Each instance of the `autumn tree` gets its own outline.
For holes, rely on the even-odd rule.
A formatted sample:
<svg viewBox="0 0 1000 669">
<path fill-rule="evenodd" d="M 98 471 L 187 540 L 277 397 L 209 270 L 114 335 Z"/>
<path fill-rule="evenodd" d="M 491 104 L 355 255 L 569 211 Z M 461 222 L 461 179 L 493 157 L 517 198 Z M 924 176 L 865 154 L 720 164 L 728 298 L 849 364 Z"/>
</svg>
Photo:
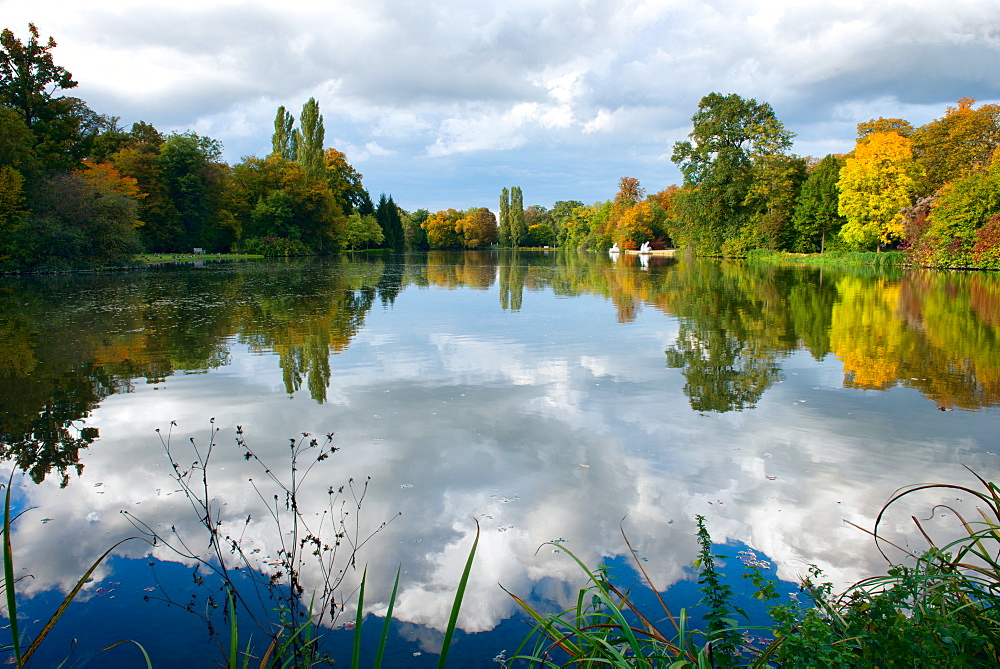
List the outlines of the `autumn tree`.
<svg viewBox="0 0 1000 669">
<path fill-rule="evenodd" d="M 628 206 L 633 205 L 645 198 L 645 190 L 640 184 L 639 180 L 631 177 L 622 177 L 619 182 L 619 190 L 614 199 L 614 203 Z"/>
<path fill-rule="evenodd" d="M 456 232 L 461 235 L 463 246 L 470 249 L 475 249 L 487 247 L 497 242 L 498 236 L 498 229 L 496 217 L 490 210 L 484 207 L 473 207 L 468 210 L 463 217 L 455 223 Z"/>
<path fill-rule="evenodd" d="M 652 228 L 653 211 L 650 203 L 643 200 L 623 208 L 620 212 L 616 212 L 611 233 L 612 241 L 618 244 L 619 248 L 626 249 L 638 249 L 644 243 L 652 240 L 654 236 Z"/>
<path fill-rule="evenodd" d="M 692 121 L 693 128 L 688 140 L 675 143 L 672 158 L 684 176 L 685 192 L 678 196 L 675 210 L 678 217 L 690 228 L 684 238 L 699 254 L 716 255 L 728 252 L 733 241 L 738 239 L 752 212 L 747 203 L 747 196 L 752 184 L 752 165 L 762 156 L 782 154 L 790 147 L 793 134 L 785 129 L 769 104 L 745 99 L 736 94 L 726 95 L 712 93 L 702 98 Z"/>
<path fill-rule="evenodd" d="M 899 118 L 886 118 L 881 117 L 857 124 L 857 139 L 859 142 L 866 139 L 876 133 L 885 133 L 894 132 L 904 137 L 911 137 L 914 132 L 914 128 L 910 122 Z"/>
<path fill-rule="evenodd" d="M 677 232 L 675 214 L 676 197 L 683 191 L 675 183 L 656 193 L 650 194 L 647 198 L 650 202 L 658 206 L 663 213 L 663 225 L 664 247 L 668 248 L 676 244 L 675 235 Z"/>
<path fill-rule="evenodd" d="M 917 161 L 925 169 L 924 191 L 929 193 L 973 170 L 987 166 L 993 153 L 1000 144 L 1000 105 L 992 104 L 982 105 L 977 109 L 972 108 L 975 100 L 971 98 L 963 98 L 958 101 L 957 106 L 948 108 L 944 117 L 935 120 L 917 129 L 912 135 L 914 151 Z"/>
<path fill-rule="evenodd" d="M 895 132 L 877 132 L 858 142 L 852 157 L 847 157 L 838 182 L 839 196 L 838 213 L 846 219 L 838 234 L 848 246 L 861 250 L 880 246 L 902 237 L 904 219 L 899 211 L 908 205 L 923 172 L 913 158 L 911 141 Z"/>
<path fill-rule="evenodd" d="M 430 215 L 423 224 L 427 237 L 428 244 L 431 249 L 458 249 L 463 247 L 463 238 L 456 225 L 458 221 L 465 217 L 465 213 L 454 209 L 439 211 Z"/>
<path fill-rule="evenodd" d="M 342 242 L 346 220 L 325 180 L 311 177 L 300 164 L 272 155 L 264 159 L 250 157 L 233 167 L 234 188 L 238 205 L 236 212 L 241 243 L 245 246 L 255 240 L 266 238 L 277 238 L 299 242 L 306 247 L 299 252 L 323 253 L 336 249 Z"/>
<path fill-rule="evenodd" d="M 358 213 L 363 215 L 374 214 L 375 210 L 369 195 L 362 182 L 362 175 L 348 162 L 344 153 L 334 148 L 327 148 L 324 153 L 325 179 L 339 205 L 345 214 Z"/>
</svg>

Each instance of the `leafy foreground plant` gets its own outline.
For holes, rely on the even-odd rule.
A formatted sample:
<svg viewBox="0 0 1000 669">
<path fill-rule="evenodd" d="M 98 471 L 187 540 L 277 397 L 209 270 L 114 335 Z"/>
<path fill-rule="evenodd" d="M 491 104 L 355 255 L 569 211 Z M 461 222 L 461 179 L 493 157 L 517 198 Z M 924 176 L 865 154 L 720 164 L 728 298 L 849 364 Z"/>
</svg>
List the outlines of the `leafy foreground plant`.
<svg viewBox="0 0 1000 669">
<path fill-rule="evenodd" d="M 527 660 L 534 666 L 557 667 L 561 666 L 682 667 L 728 666 L 727 659 L 733 656 L 740 636 L 732 619 L 731 590 L 722 580 L 715 567 L 710 538 L 702 517 L 698 516 L 700 549 L 699 562 L 701 588 L 710 612 L 706 619 L 709 623 L 707 632 L 691 628 L 688 613 L 684 608 L 675 616 L 654 587 L 649 587 L 663 611 L 654 613 L 642 612 L 628 594 L 613 584 L 606 569 L 591 570 L 562 543 L 547 542 L 565 553 L 584 571 L 590 584 L 580 590 L 574 608 L 544 616 L 518 596 L 506 590 L 534 621 L 534 628 L 511 659 Z M 623 530 L 623 537 L 639 570 L 648 585 L 651 581 Z M 669 620 L 670 628 L 659 629 L 653 620 Z M 530 644 L 532 650 L 522 654 Z"/>
<path fill-rule="evenodd" d="M 244 547 L 243 534 L 253 521 L 252 514 L 238 520 L 225 515 L 219 501 L 212 497 L 209 472 L 219 430 L 213 420 L 208 446 L 199 446 L 193 438 L 189 441 L 194 460 L 187 466 L 171 442 L 171 431 L 160 441 L 172 468 L 172 476 L 194 510 L 208 537 L 207 550 L 199 551 L 172 526 L 169 533 L 159 531 L 127 511 L 122 513 L 156 546 L 165 546 L 180 557 L 197 564 L 193 576 L 196 584 L 214 588 L 201 601 L 195 596 L 181 604 L 160 586 L 161 599 L 171 605 L 178 606 L 200 617 L 231 667 L 244 666 L 279 667 L 307 667 L 331 661 L 320 648 L 327 631 L 332 628 L 346 604 L 340 589 L 348 569 L 355 569 L 359 550 L 393 520 L 385 521 L 371 532 L 361 533 L 360 512 L 369 482 L 357 486 L 352 478 L 344 486 L 327 488 L 327 508 L 313 516 L 300 506 L 300 492 L 312 471 L 339 449 L 333 446 L 333 433 L 320 440 L 306 433 L 289 441 L 289 465 L 284 476 L 264 463 L 243 437 L 242 427 L 236 426 L 236 444 L 245 460 L 258 462 L 264 474 L 264 481 L 249 480 L 275 529 L 279 547 L 268 563 L 272 570 L 265 574 L 255 550 Z M 249 622 L 271 640 L 260 657 L 254 658 L 252 638 L 241 644 L 236 620 Z M 309 592 L 302 576 L 308 566 L 319 575 L 318 586 Z M 226 624 L 218 626 L 215 618 L 220 612 Z M 229 633 L 228 644 L 220 635 L 227 629 Z"/>
<path fill-rule="evenodd" d="M 222 585 L 198 607 L 191 601 L 179 605 L 164 592 L 164 602 L 182 607 L 201 617 L 227 659 L 227 667 L 309 667 L 333 662 L 323 650 L 323 641 L 345 607 L 345 599 L 337 598 L 347 570 L 356 568 L 360 550 L 391 521 L 385 521 L 368 534 L 361 533 L 359 513 L 367 490 L 367 481 L 357 491 L 352 478 L 344 487 L 328 489 L 328 507 L 314 528 L 298 497 L 309 474 L 339 448 L 332 446 L 332 432 L 322 442 L 305 433 L 290 442 L 289 470 L 283 478 L 263 462 L 245 440 L 238 426 L 236 442 L 245 459 L 259 462 L 269 484 L 267 491 L 251 478 L 249 482 L 267 508 L 282 544 L 272 563 L 277 569 L 267 576 L 243 547 L 242 533 L 228 532 L 232 520 L 223 517 L 221 506 L 210 494 L 209 467 L 218 432 L 213 420 L 212 436 L 204 449 L 191 439 L 194 460 L 190 466 L 182 467 L 169 435 L 160 439 L 173 471 L 173 475 L 208 534 L 209 550 L 195 552 L 175 528 L 165 536 L 133 516 L 128 516 L 157 545 L 165 545 L 183 558 L 197 561 L 196 583 L 208 584 L 198 571 L 214 575 Z M 363 651 L 374 650 L 375 668 L 382 666 L 400 575 L 398 569 L 385 619 L 375 649 L 364 649 L 361 639 L 368 568 L 364 569 L 357 595 L 351 667 L 361 667 Z M 458 588 L 441 648 L 438 667 L 444 667 L 478 545 L 479 524 Z M 249 618 L 270 640 L 265 652 L 256 658 L 252 638 L 242 640 L 238 621 Z M 308 593 L 302 574 L 308 563 L 319 569 L 321 587 Z M 224 641 L 211 616 L 220 606 L 228 626 L 228 645 Z M 245 529 L 253 519 L 249 516 L 235 524 Z M 278 620 L 268 618 L 268 610 L 278 610 Z"/>
<path fill-rule="evenodd" d="M 137 537 L 130 537 L 117 542 L 104 552 L 83 574 L 33 639 L 23 636 L 19 627 L 16 585 L 20 579 L 14 577 L 14 565 L 11 532 L 13 524 L 25 511 L 11 518 L 11 489 L 14 475 L 13 471 L 6 485 L 4 501 L 2 534 L 3 552 L 3 586 L 9 622 L 10 645 L 0 646 L 1 651 L 11 652 L 12 656 L 10 663 L 19 668 L 26 667 L 41 644 L 83 588 L 99 565 L 119 546 Z M 108 650 L 127 641 L 136 645 L 142 653 L 147 667 L 151 667 L 149 658 L 142 646 L 132 640 L 122 640 L 103 650 Z"/>
<path fill-rule="evenodd" d="M 945 484 L 911 486 L 896 492 L 879 512 L 872 534 L 880 545 L 886 542 L 877 533 L 886 513 L 902 499 L 923 490 L 962 492 L 983 505 L 977 510 L 981 520 L 970 521 L 951 506 L 937 505 L 931 511 L 947 510 L 957 520 L 965 535 L 939 548 L 917 518 L 912 519 L 931 548 L 920 555 L 907 552 L 911 565 L 891 564 L 884 575 L 868 578 L 835 595 L 831 583 L 814 583 L 822 574 L 814 565 L 800 587 L 802 603 L 797 595 L 778 604 L 777 582 L 763 574 L 764 564 L 751 555 L 744 560 L 744 575 L 757 589 L 749 596 L 769 603 L 770 626 L 765 628 L 740 627 L 737 618 L 746 616 L 716 567 L 710 537 L 702 516 L 698 518 L 700 604 L 706 606 L 705 629 L 692 629 L 686 608 L 675 617 L 651 585 L 663 614 L 641 612 L 629 596 L 610 582 L 606 569 L 592 571 L 562 545 L 557 545 L 586 572 L 590 585 L 580 590 L 575 608 L 545 617 L 516 595 L 511 594 L 534 621 L 534 627 L 516 655 L 533 666 L 700 667 L 854 667 L 898 665 L 928 667 L 1000 667 L 1000 488 L 976 475 L 985 490 Z M 752 646 L 750 631 L 773 637 L 762 647 Z M 640 572 L 648 585 L 651 581 L 625 537 Z M 665 631 L 651 621 L 659 619 L 671 622 Z"/>
<path fill-rule="evenodd" d="M 919 556 L 892 544 L 913 559 L 913 565 L 891 564 L 886 574 L 863 580 L 834 597 L 830 584 L 815 585 L 807 581 L 803 587 L 814 607 L 806 610 L 786 605 L 774 608 L 776 642 L 764 653 L 787 666 L 884 666 L 891 663 L 925 667 L 1000 666 L 1000 488 L 973 473 L 983 487 L 983 491 L 960 485 L 930 484 L 909 486 L 896 492 L 879 512 L 872 534 L 880 548 L 885 541 L 877 532 L 887 512 L 901 500 L 921 491 L 956 491 L 975 498 L 981 520 L 968 520 L 951 505 L 935 505 L 930 516 L 944 509 L 958 521 L 964 536 L 939 547 L 931 538 L 919 519 L 912 517 L 918 531 L 931 547 Z"/>
</svg>

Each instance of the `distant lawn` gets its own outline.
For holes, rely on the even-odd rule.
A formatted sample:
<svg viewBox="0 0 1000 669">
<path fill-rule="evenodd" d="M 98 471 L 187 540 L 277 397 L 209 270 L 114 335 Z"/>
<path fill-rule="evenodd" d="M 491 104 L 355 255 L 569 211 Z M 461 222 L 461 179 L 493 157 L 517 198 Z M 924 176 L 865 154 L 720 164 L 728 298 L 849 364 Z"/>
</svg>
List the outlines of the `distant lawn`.
<svg viewBox="0 0 1000 669">
<path fill-rule="evenodd" d="M 176 262 L 230 260 L 253 259 L 261 259 L 265 256 L 253 254 L 241 254 L 229 253 L 215 254 L 207 253 L 203 254 L 183 253 L 167 253 L 151 254 L 138 254 L 134 259 L 138 262 L 149 264 Z"/>
</svg>

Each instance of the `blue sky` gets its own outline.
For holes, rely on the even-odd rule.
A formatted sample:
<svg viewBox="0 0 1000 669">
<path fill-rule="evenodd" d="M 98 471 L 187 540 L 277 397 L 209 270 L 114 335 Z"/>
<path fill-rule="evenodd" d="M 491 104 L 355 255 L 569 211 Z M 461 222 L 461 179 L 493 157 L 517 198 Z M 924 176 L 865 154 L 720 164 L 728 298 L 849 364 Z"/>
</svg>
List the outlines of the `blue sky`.
<svg viewBox="0 0 1000 669">
<path fill-rule="evenodd" d="M 963 95 L 985 102 L 1000 102 L 1000 4 L 981 0 L 829 0 L 709 0 L 701 2 L 666 0 L 336 0 L 287 2 L 220 0 L 0 0 L 3 25 L 24 38 L 29 20 L 57 40 L 56 62 L 71 71 L 80 84 L 73 92 L 98 112 L 120 116 L 124 126 L 143 119 L 165 132 L 190 130 L 221 140 L 228 162 L 269 152 L 275 109 L 283 104 L 297 116 L 303 101 L 316 96 L 324 113 L 327 143 L 345 152 L 374 198 L 386 191 L 405 209 L 486 206 L 496 210 L 501 187 L 521 185 L 526 205 L 574 199 L 589 203 L 613 197 L 622 176 L 636 177 L 652 193 L 681 180 L 670 158 L 673 143 L 686 137 L 699 99 L 712 91 L 768 101 L 788 129 L 796 133 L 794 153 L 819 156 L 852 148 L 856 123 L 880 116 L 906 118 L 917 126 L 940 116 Z"/>
</svg>

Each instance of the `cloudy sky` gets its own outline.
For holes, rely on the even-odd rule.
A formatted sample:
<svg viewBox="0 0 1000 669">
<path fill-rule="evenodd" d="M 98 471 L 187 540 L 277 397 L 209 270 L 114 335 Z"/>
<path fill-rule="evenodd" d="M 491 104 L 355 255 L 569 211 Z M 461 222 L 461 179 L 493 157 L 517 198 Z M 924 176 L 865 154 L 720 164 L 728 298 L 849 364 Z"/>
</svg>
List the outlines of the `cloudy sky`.
<svg viewBox="0 0 1000 669">
<path fill-rule="evenodd" d="M 709 92 L 734 93 L 771 103 L 786 127 L 796 133 L 795 153 L 819 156 L 851 148 L 856 123 L 879 116 L 908 118 L 915 126 L 939 117 L 963 95 L 985 102 L 1000 102 L 1000 4 L 987 0 L 583 0 L 301 0 L 297 2 L 205 0 L 0 0 L 2 23 L 23 38 L 30 20 L 59 43 L 54 56 L 81 83 L 74 92 L 98 112 L 120 116 L 124 126 L 143 119 L 163 131 L 190 130 L 222 140 L 228 162 L 269 152 L 275 109 L 282 104 L 296 113 L 311 95 L 318 100 L 325 118 L 327 144 L 344 151 L 374 196 L 386 191 L 405 209 L 486 206 L 495 209 L 502 186 L 521 185 L 527 205 L 574 199 L 588 203 L 613 197 L 620 176 L 636 177 L 652 193 L 681 179 L 670 158 L 672 144 L 686 135 L 699 99 Z"/>
</svg>

